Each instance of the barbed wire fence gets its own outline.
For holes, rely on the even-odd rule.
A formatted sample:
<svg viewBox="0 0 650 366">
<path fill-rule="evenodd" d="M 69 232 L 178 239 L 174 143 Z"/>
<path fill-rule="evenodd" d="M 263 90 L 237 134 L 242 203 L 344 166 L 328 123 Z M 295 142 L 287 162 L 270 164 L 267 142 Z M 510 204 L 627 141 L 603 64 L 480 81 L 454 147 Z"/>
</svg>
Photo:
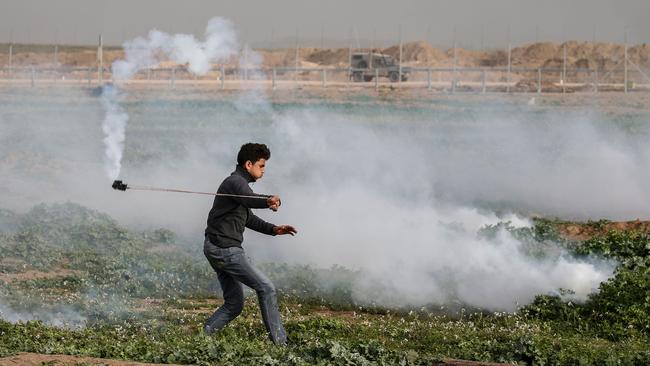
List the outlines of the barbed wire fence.
<svg viewBox="0 0 650 366">
<path fill-rule="evenodd" d="M 347 39 L 347 62 L 329 66 L 305 66 L 305 61 L 301 56 L 301 47 L 325 49 L 324 26 L 316 48 L 313 40 L 302 42 L 296 29 L 293 62 L 285 61 L 283 66 L 263 66 L 250 64 L 244 54 L 243 62 L 222 64 L 214 67 L 205 75 L 197 76 L 190 73 L 184 65 L 148 68 L 140 71 L 129 81 L 115 81 L 104 55 L 105 48 L 101 35 L 95 52 L 96 60 L 93 66 L 76 67 L 63 64 L 60 59 L 62 49 L 70 50 L 70 46 L 57 45 L 41 46 L 6 43 L 4 62 L 0 68 L 0 86 L 26 86 L 33 87 L 52 84 L 97 86 L 116 82 L 120 83 L 169 87 L 206 87 L 218 90 L 245 88 L 259 88 L 280 89 L 310 87 L 346 87 L 383 89 L 416 88 L 445 93 L 558 93 L 618 91 L 627 92 L 650 91 L 650 72 L 645 68 L 648 62 L 640 52 L 647 46 L 633 45 L 635 60 L 630 57 L 629 30 L 625 28 L 622 46 L 598 49 L 604 42 L 598 42 L 594 33 L 591 43 L 591 54 L 577 60 L 568 54 L 577 45 L 572 41 L 560 42 L 561 57 L 553 56 L 539 67 L 530 67 L 520 52 L 513 59 L 513 44 L 509 26 L 503 48 L 499 49 L 485 47 L 483 26 L 479 41 L 459 43 L 455 26 L 452 33 L 451 48 L 441 51 L 446 58 L 439 67 L 421 66 L 432 61 L 425 58 L 423 62 L 405 56 L 401 25 L 398 28 L 395 42 L 377 39 L 375 30 L 371 39 L 361 39 L 355 27 L 350 27 Z M 393 69 L 377 67 L 354 68 L 353 55 L 365 55 L 371 59 L 373 54 L 382 54 L 392 50 Z M 41 54 L 49 54 L 51 61 L 36 65 L 26 65 L 20 60 L 36 46 Z M 492 56 L 469 66 L 462 54 L 473 48 Z M 272 29 L 269 49 L 278 49 Z M 93 47 L 73 47 L 88 52 Z M 431 29 L 427 28 L 425 40 L 430 39 Z M 539 42 L 539 29 L 536 28 L 535 42 Z M 249 50 L 247 43 L 242 50 Z"/>
</svg>

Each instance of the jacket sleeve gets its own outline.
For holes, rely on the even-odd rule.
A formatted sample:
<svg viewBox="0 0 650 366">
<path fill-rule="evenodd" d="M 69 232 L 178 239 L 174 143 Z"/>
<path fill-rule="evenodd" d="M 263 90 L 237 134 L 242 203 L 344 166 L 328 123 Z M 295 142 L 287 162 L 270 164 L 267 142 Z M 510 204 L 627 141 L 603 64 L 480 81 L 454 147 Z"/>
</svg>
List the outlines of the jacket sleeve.
<svg viewBox="0 0 650 366">
<path fill-rule="evenodd" d="M 250 187 L 245 180 L 241 179 L 233 179 L 230 185 L 228 192 L 222 192 L 225 193 L 239 195 L 253 196 L 257 196 L 261 198 L 257 198 L 231 197 L 235 201 L 247 208 L 254 208 L 259 209 L 268 208 L 267 199 L 271 197 L 270 195 L 266 195 L 258 194 L 254 193 Z"/>
<path fill-rule="evenodd" d="M 246 223 L 246 227 L 253 230 L 264 234 L 271 235 L 277 235 L 273 231 L 274 225 L 265 221 L 252 213 L 253 212 L 249 210 L 248 218 Z"/>
</svg>

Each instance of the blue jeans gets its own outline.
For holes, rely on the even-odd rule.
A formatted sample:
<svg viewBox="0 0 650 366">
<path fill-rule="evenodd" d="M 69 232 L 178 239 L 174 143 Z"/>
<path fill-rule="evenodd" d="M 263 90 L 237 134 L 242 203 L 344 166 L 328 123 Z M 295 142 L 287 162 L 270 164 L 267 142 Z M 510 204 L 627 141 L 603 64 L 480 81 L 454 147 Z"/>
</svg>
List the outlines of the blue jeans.
<svg viewBox="0 0 650 366">
<path fill-rule="evenodd" d="M 206 236 L 204 244 L 204 254 L 217 274 L 223 292 L 224 304 L 215 311 L 208 319 L 205 324 L 205 331 L 209 334 L 224 327 L 241 313 L 244 305 L 243 284 L 256 291 L 263 321 L 271 340 L 277 344 L 286 344 L 286 334 L 282 324 L 278 308 L 275 288 L 271 281 L 260 271 L 252 266 L 242 247 L 221 248 L 210 242 Z"/>
</svg>

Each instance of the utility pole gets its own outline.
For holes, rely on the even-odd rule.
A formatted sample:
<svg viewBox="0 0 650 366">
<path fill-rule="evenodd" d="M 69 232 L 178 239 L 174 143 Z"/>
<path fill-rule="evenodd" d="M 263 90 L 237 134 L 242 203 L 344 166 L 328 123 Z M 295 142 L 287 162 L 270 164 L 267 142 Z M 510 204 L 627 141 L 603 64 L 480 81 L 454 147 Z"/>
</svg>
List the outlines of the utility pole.
<svg viewBox="0 0 650 366">
<path fill-rule="evenodd" d="M 624 89 L 626 94 L 627 92 L 627 28 L 626 26 L 624 33 L 625 51 L 625 60 L 623 64 L 624 65 L 623 70 L 624 75 L 623 80 L 624 84 L 625 82 L 625 85 Z"/>
<path fill-rule="evenodd" d="M 54 50 L 54 57 L 53 61 L 55 68 L 58 63 L 58 29 L 55 29 L 54 42 L 55 45 Z"/>
<path fill-rule="evenodd" d="M 299 46 L 298 29 L 296 29 L 296 36 L 295 40 L 296 44 L 295 45 L 295 81 L 297 84 L 298 80 L 298 76 L 299 56 Z"/>
<path fill-rule="evenodd" d="M 349 82 L 352 76 L 352 28 L 350 27 L 348 35 L 349 47 L 349 53 L 348 72 L 348 81 L 346 85 L 350 86 L 349 85 Z"/>
<path fill-rule="evenodd" d="M 509 42 L 508 45 L 508 62 L 507 77 L 507 81 L 506 92 L 508 93 L 510 92 L 511 76 L 511 67 L 512 63 L 511 58 L 511 51 L 512 47 L 511 46 L 511 42 Z"/>
<path fill-rule="evenodd" d="M 103 39 L 101 33 L 99 36 L 99 42 L 97 54 L 98 68 L 98 82 L 101 87 L 103 84 Z"/>
<path fill-rule="evenodd" d="M 403 49 L 402 40 L 401 25 L 399 25 L 399 31 L 398 29 L 399 37 L 399 83 L 400 85 L 402 81 L 402 55 Z"/>
<path fill-rule="evenodd" d="M 452 71 L 453 69 L 452 76 L 452 93 L 455 93 L 456 85 L 456 78 L 457 56 L 457 52 L 456 31 L 456 26 L 454 26 L 453 31 L 453 60 Z"/>
<path fill-rule="evenodd" d="M 566 87 L 567 79 L 566 81 L 567 73 L 566 75 L 567 63 L 567 44 L 566 39 L 563 45 L 563 61 L 562 82 L 562 87 L 563 93 L 566 93 Z"/>
<path fill-rule="evenodd" d="M 508 58 L 507 75 L 507 79 L 506 92 L 509 93 L 510 91 L 511 71 L 511 63 L 512 65 L 511 58 L 511 39 L 510 26 L 509 24 L 507 29 L 508 47 Z"/>
</svg>

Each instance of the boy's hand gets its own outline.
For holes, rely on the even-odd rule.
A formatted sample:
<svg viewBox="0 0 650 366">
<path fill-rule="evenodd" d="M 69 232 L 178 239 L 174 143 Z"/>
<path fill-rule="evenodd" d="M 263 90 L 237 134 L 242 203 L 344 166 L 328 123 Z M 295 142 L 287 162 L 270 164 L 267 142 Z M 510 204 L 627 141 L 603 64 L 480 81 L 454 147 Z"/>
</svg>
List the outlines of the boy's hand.
<svg viewBox="0 0 650 366">
<path fill-rule="evenodd" d="M 279 226 L 274 226 L 273 231 L 276 235 L 280 235 L 289 234 L 293 236 L 293 235 L 297 234 L 297 230 L 293 227 L 289 225 L 283 225 Z"/>
<path fill-rule="evenodd" d="M 270 209 L 276 212 L 281 204 L 281 201 L 279 196 L 272 196 L 267 199 L 267 203 Z"/>
</svg>

